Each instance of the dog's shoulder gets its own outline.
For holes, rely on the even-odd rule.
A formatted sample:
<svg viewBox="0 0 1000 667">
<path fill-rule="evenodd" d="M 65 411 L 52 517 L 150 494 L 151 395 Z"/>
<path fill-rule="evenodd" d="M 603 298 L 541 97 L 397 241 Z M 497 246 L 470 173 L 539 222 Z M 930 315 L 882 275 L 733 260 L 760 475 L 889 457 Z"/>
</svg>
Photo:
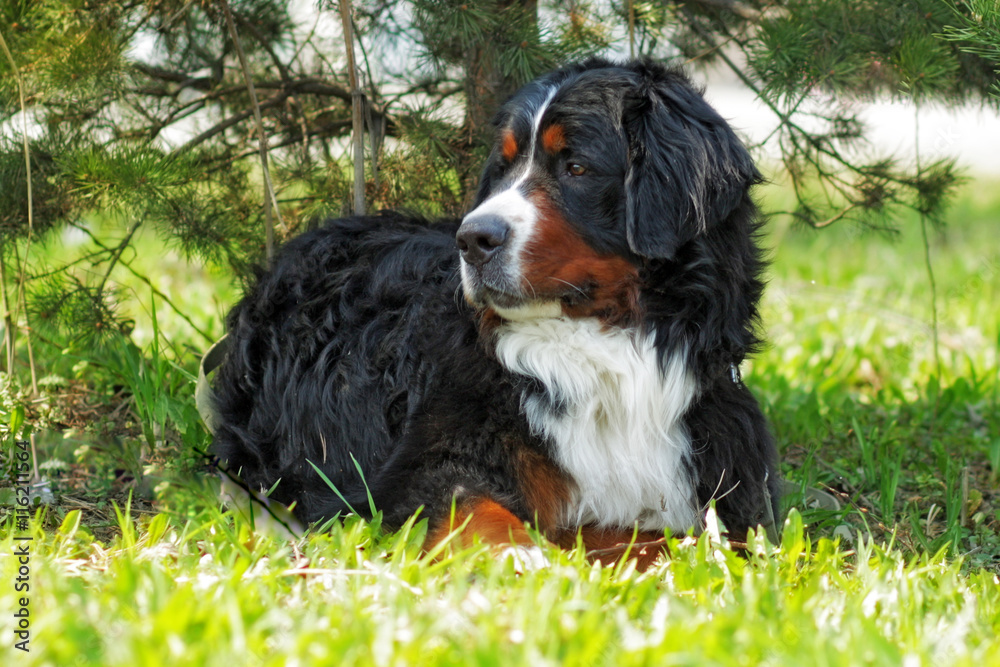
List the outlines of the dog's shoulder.
<svg viewBox="0 0 1000 667">
<path fill-rule="evenodd" d="M 294 328 L 296 319 L 306 326 L 316 324 L 315 318 L 327 316 L 338 303 L 351 304 L 337 315 L 348 318 L 375 308 L 382 309 L 405 305 L 406 299 L 427 296 L 428 290 L 451 294 L 457 286 L 457 260 L 454 248 L 454 233 L 460 223 L 455 220 L 431 221 L 394 212 L 386 212 L 378 215 L 330 219 L 318 228 L 299 235 L 281 247 L 268 267 L 259 267 L 243 298 L 231 312 L 228 323 L 230 332 L 259 331 L 262 326 L 280 325 Z"/>
<path fill-rule="evenodd" d="M 317 269 L 336 278 L 342 272 L 353 272 L 377 269 L 385 273 L 395 270 L 412 273 L 409 277 L 419 277 L 436 269 L 457 265 L 454 236 L 460 221 L 451 219 L 431 221 L 423 218 L 389 211 L 372 216 L 363 216 L 329 219 L 318 228 L 295 237 L 279 250 L 269 270 L 260 275 L 276 282 L 307 276 L 310 281 L 315 279 Z"/>
</svg>

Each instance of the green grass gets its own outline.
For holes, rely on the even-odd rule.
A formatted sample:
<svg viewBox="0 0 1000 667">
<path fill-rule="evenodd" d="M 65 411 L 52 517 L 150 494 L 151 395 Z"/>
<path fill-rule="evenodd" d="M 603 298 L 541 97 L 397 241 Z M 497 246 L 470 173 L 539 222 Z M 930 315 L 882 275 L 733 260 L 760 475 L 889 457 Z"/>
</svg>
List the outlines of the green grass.
<svg viewBox="0 0 1000 667">
<path fill-rule="evenodd" d="M 521 575 L 480 548 L 464 551 L 432 563 L 419 556 L 419 531 L 386 536 L 354 520 L 290 544 L 251 532 L 245 523 L 209 513 L 185 522 L 159 515 L 134 527 L 124 522 L 121 536 L 99 548 L 71 513 L 56 530 L 35 528 L 33 653 L 22 659 L 25 664 L 84 665 L 236 664 L 423 665 L 660 665 L 665 664 L 1000 665 L 1000 586 L 994 573 L 967 571 L 943 554 L 907 558 L 897 549 L 863 544 L 852 554 L 824 537 L 812 542 L 793 521 L 779 550 L 759 545 L 749 560 L 708 541 L 672 544 L 673 557 L 648 573 L 587 565 L 579 553 L 549 552 L 551 567 Z M 15 570 L 7 558 L 1 574 L 9 582 Z"/>
<path fill-rule="evenodd" d="M 967 553 L 970 563 L 996 568 L 1000 559 L 999 518 L 996 501 L 1000 466 L 1000 412 L 998 408 L 998 352 L 1000 337 L 1000 251 L 991 237 L 1000 211 L 1000 200 L 983 195 L 996 190 L 980 182 L 955 205 L 947 228 L 932 235 L 931 255 L 937 290 L 942 375 L 938 377 L 933 343 L 931 293 L 917 219 L 902 220 L 903 235 L 895 239 L 859 234 L 850 225 L 814 233 L 774 224 L 769 239 L 776 252 L 772 280 L 763 309 L 770 349 L 754 361 L 748 378 L 766 405 L 786 458 L 786 476 L 805 485 L 827 486 L 842 494 L 851 512 L 835 520 L 858 525 L 883 540 L 893 533 L 907 550 L 937 550 L 948 544 L 952 554 Z M 834 517 L 818 518 L 832 528 Z"/>
<path fill-rule="evenodd" d="M 788 530 L 782 549 L 760 549 L 747 560 L 710 542 L 671 544 L 675 556 L 650 572 L 588 566 L 579 554 L 550 553 L 551 567 L 519 575 L 481 549 L 462 552 L 436 563 L 420 558 L 416 534 L 385 536 L 353 521 L 291 544 L 252 533 L 244 524 L 217 515 L 184 522 L 158 515 L 98 549 L 70 515 L 59 530 L 36 530 L 37 556 L 33 563 L 33 653 L 11 664 L 96 665 L 275 665 L 298 664 L 361 665 L 661 665 L 665 664 L 1000 665 L 1000 587 L 994 573 L 968 572 L 942 554 L 907 558 L 899 550 L 866 545 L 850 554 L 826 538 L 810 543 L 799 529 Z M 1 574 L 9 581 L 15 572 L 6 558 Z"/>
<path fill-rule="evenodd" d="M 522 574 L 484 549 L 449 550 L 437 561 L 421 555 L 422 522 L 392 534 L 351 517 L 290 541 L 218 504 L 216 483 L 202 475 L 194 449 L 209 442 L 192 409 L 191 378 L 198 338 L 141 284 L 133 284 L 139 347 L 126 342 L 85 359 L 42 351 L 43 362 L 67 376 L 49 383 L 42 403 L 0 396 L 0 433 L 8 432 L 16 404 L 27 408 L 29 428 L 37 428 L 40 463 L 53 464 L 43 470 L 58 500 L 35 513 L 26 532 L 6 523 L 0 533 L 0 555 L 16 549 L 15 536 L 30 536 L 31 653 L 14 651 L 17 562 L 0 556 L 0 664 L 51 665 L 644 665 L 1000 665 L 1000 421 L 997 354 L 1000 342 L 1000 249 L 994 241 L 1000 203 L 995 184 L 976 183 L 953 208 L 947 229 L 933 236 L 932 256 L 938 288 L 941 372 L 938 377 L 931 333 L 930 295 L 917 221 L 905 220 L 900 240 L 858 235 L 848 225 L 818 233 L 773 223 L 767 240 L 775 252 L 764 316 L 769 346 L 746 370 L 746 380 L 766 405 L 782 450 L 784 476 L 801 487 L 824 487 L 841 498 L 841 513 L 813 509 L 796 493 L 780 546 L 754 542 L 746 559 L 712 539 L 673 541 L 671 557 L 647 573 L 589 565 L 580 553 L 546 549 L 552 566 Z M 204 328 L 218 334 L 221 319 L 211 294 L 233 294 L 225 278 L 159 258 L 155 281 Z M 65 396 L 82 385 L 96 417 L 69 430 L 56 430 L 78 406 Z M 187 283 L 191 299 L 164 288 Z"/>
</svg>

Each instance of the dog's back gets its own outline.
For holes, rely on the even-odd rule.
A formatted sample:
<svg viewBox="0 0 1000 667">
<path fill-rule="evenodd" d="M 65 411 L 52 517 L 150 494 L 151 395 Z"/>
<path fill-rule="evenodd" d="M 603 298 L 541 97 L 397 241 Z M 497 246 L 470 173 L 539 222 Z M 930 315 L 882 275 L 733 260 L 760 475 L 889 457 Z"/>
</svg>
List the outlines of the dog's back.
<svg viewBox="0 0 1000 667">
<path fill-rule="evenodd" d="M 272 270 L 262 274 L 228 318 L 230 352 L 215 381 L 217 410 L 222 421 L 213 448 L 220 460 L 238 463 L 243 480 L 254 488 L 274 489 L 273 498 L 284 503 L 297 502 L 297 513 L 308 522 L 347 509 L 312 467 L 317 465 L 351 504 L 367 510 L 367 489 L 358 470 L 378 471 L 436 378 L 426 351 L 447 349 L 461 356 L 460 348 L 477 346 L 470 308 L 461 300 L 454 237 L 459 221 L 439 221 L 432 224 L 395 214 L 334 220 L 289 242 L 275 257 Z"/>
</svg>

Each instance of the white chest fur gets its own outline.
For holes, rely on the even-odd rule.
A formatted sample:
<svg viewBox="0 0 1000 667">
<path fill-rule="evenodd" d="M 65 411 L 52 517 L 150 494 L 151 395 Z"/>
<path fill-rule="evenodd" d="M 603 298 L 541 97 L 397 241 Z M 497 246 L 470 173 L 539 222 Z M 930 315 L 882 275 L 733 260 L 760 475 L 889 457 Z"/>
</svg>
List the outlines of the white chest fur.
<svg viewBox="0 0 1000 667">
<path fill-rule="evenodd" d="M 603 330 L 595 319 L 544 318 L 510 322 L 501 329 L 496 348 L 499 360 L 511 371 L 537 379 L 547 390 L 548 398 L 526 392 L 522 405 L 532 430 L 553 443 L 556 460 L 576 483 L 575 506 L 565 520 L 571 525 L 594 523 L 605 526 L 630 527 L 638 523 L 643 530 L 685 530 L 698 522 L 698 510 L 690 466 L 691 441 L 682 419 L 696 393 L 696 382 L 687 367 L 685 354 L 670 357 L 661 372 L 651 338 L 620 330 Z"/>
</svg>

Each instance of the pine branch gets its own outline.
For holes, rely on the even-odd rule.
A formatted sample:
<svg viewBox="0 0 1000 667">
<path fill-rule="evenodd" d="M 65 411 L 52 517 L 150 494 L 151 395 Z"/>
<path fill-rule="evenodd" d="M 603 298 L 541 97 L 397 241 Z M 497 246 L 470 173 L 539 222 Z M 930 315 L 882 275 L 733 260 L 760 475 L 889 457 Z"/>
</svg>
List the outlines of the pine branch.
<svg viewBox="0 0 1000 667">
<path fill-rule="evenodd" d="M 178 84 L 177 89 L 192 88 L 199 90 L 210 91 L 221 82 L 221 78 L 212 76 L 201 76 L 195 77 L 182 72 L 173 71 L 139 62 L 134 62 L 133 67 L 140 72 L 152 78 Z M 171 94 L 176 95 L 176 92 Z"/>
<path fill-rule="evenodd" d="M 255 84 L 258 89 L 278 91 L 275 95 L 259 103 L 261 110 L 281 107 L 294 94 L 311 94 L 351 101 L 351 95 L 347 90 L 312 77 L 305 77 L 285 84 L 273 81 Z M 177 152 L 186 152 L 212 139 L 253 116 L 253 109 L 246 109 L 217 123 L 189 140 L 179 148 Z M 297 132 L 289 134 L 289 139 L 271 145 L 272 148 L 288 146 L 307 137 L 321 137 L 339 133 L 351 126 L 347 123 L 334 121 L 310 128 L 304 118 L 302 123 L 295 125 Z M 366 96 L 362 95 L 365 114 L 371 116 L 372 124 L 381 128 L 384 136 L 397 137 L 399 133 L 399 124 L 406 116 L 398 120 L 370 103 Z M 215 94 L 211 94 L 188 103 L 192 105 L 239 92 L 244 89 L 228 88 Z M 169 123 L 160 121 L 144 131 L 152 136 L 159 133 Z M 172 122 L 186 116 L 175 111 L 176 116 L 169 121 Z M 228 164 L 235 161 L 236 157 L 228 156 L 223 161 Z M 246 153 L 239 156 L 246 157 Z"/>
<path fill-rule="evenodd" d="M 282 92 L 257 105 L 232 116 L 220 122 L 189 140 L 178 149 L 179 154 L 185 152 L 213 138 L 226 130 L 255 115 L 258 111 L 282 105 L 288 97 L 288 93 Z M 261 131 L 261 137 L 267 136 Z"/>
<path fill-rule="evenodd" d="M 140 134 L 151 139 L 156 137 L 164 128 L 201 110 L 210 102 L 216 100 L 221 100 L 229 96 L 240 93 L 245 90 L 245 86 L 234 86 L 214 90 L 198 97 L 173 109 L 166 117 L 158 119 L 151 117 L 147 114 L 143 114 L 153 124 Z M 145 96 L 176 98 L 182 89 L 179 88 L 173 92 L 140 88 L 131 88 L 127 92 Z"/>
<path fill-rule="evenodd" d="M 247 20 L 241 15 L 237 13 L 236 18 L 240 23 L 254 38 L 271 59 L 278 71 L 283 84 L 287 86 L 292 80 L 292 76 L 288 66 L 280 59 L 265 37 L 253 22 Z M 308 136 L 307 129 L 306 111 L 303 105 L 295 95 L 291 95 L 288 100 L 297 108 L 303 136 Z M 308 151 L 304 150 L 303 154 L 308 159 Z"/>
<path fill-rule="evenodd" d="M 267 40 L 261 33 L 257 27 L 253 22 L 249 21 L 239 14 L 234 14 L 234 19 L 238 21 L 242 27 L 248 31 L 254 38 L 262 49 L 266 52 L 277 69 L 281 78 L 282 82 L 290 82 L 292 78 L 290 71 L 283 61 L 279 58 Z"/>
<path fill-rule="evenodd" d="M 269 144 L 271 150 L 286 147 L 300 142 L 310 137 L 319 137 L 339 134 L 341 130 L 345 130 L 352 127 L 352 121 L 334 121 L 313 127 L 304 133 L 292 135 L 281 141 Z M 228 156 L 207 168 L 206 173 L 213 173 L 231 166 L 231 165 L 258 153 L 257 149 L 247 151 Z"/>
<path fill-rule="evenodd" d="M 194 323 L 186 313 L 182 310 L 163 292 L 156 287 L 148 277 L 134 269 L 129 262 L 123 261 L 119 263 L 135 277 L 148 285 L 153 293 L 160 298 L 180 317 L 186 322 L 199 334 L 209 342 L 214 342 L 214 338 Z M 120 248 L 113 248 L 103 243 L 88 229 L 84 226 L 70 223 L 70 225 L 83 232 L 90 238 L 93 243 L 102 249 L 102 253 L 93 253 L 87 257 L 91 257 L 101 254 L 111 254 L 120 257 Z M 102 290 L 104 284 L 102 281 Z"/>
<path fill-rule="evenodd" d="M 792 156 L 801 156 L 816 172 L 822 183 L 830 184 L 850 204 L 844 212 L 818 224 L 824 227 L 846 217 L 846 213 L 857 206 L 865 207 L 877 204 L 879 200 L 859 200 L 852 192 L 857 186 L 847 182 L 837 174 L 825 168 L 817 155 L 825 156 L 851 173 L 867 178 L 881 179 L 899 186 L 913 187 L 912 180 L 892 174 L 876 165 L 870 166 L 855 164 L 821 138 L 805 130 L 793 118 L 798 104 L 789 112 L 782 111 L 731 58 L 724 50 L 718 50 L 719 57 L 727 66 L 777 117 L 781 125 L 789 129 L 789 138 L 793 146 Z M 799 176 L 786 157 L 786 164 L 797 199 L 801 202 L 806 201 Z M 715 39 L 691 16 L 689 23 L 693 31 L 710 46 L 715 46 Z M 723 35 L 732 38 L 724 27 L 719 30 Z M 803 146 L 799 140 L 806 142 L 809 146 Z M 809 225 L 815 226 L 815 222 L 810 220 Z"/>
<path fill-rule="evenodd" d="M 762 16 L 762 12 L 738 0 L 685 0 L 685 2 L 696 4 L 711 8 L 724 10 L 733 13 L 742 18 L 751 21 L 756 21 Z"/>
<path fill-rule="evenodd" d="M 117 264 L 124 250 L 130 243 L 138 229 L 141 225 L 141 221 L 135 223 L 116 248 L 114 248 L 109 259 L 109 265 L 104 275 L 97 288 L 97 293 L 102 293 L 111 273 Z"/>
<path fill-rule="evenodd" d="M 805 223 L 816 229 L 821 229 L 830 226 L 843 218 L 852 210 L 859 206 L 859 203 L 854 202 L 849 205 L 826 220 L 819 222 L 815 222 L 810 218 L 796 211 L 778 210 L 770 212 L 770 215 L 788 215 L 800 219 Z"/>
<path fill-rule="evenodd" d="M 31 281 L 43 280 L 63 273 L 68 269 L 83 263 L 90 262 L 92 267 L 96 266 L 106 260 L 98 258 L 108 255 L 114 250 L 110 248 L 106 248 L 99 251 L 92 252 L 61 265 L 57 268 L 41 273 L 36 273 L 29 276 L 28 280 Z"/>
</svg>

